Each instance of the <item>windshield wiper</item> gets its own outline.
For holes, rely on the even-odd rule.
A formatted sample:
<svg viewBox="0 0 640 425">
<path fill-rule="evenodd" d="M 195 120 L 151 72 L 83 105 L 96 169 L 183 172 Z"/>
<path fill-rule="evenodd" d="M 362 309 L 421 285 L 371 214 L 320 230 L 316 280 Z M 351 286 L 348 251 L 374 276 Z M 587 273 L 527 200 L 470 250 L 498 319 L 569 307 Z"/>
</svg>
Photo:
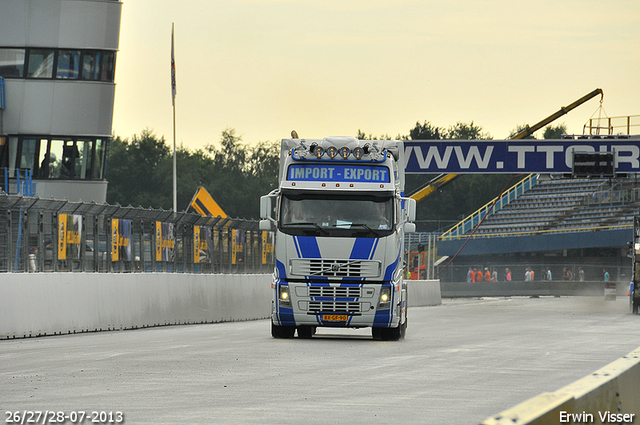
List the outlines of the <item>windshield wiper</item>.
<svg viewBox="0 0 640 425">
<path fill-rule="evenodd" d="M 355 226 L 359 226 L 364 228 L 373 233 L 377 236 L 380 236 L 380 233 L 376 230 L 373 229 L 367 225 L 362 223 L 358 223 L 356 224 L 352 223 L 351 226 L 352 229 Z"/>
<path fill-rule="evenodd" d="M 283 227 L 287 227 L 308 226 L 313 226 L 313 227 L 327 235 L 331 234 L 326 230 L 324 229 L 316 223 L 312 222 L 297 222 L 295 223 L 288 223 L 283 225 Z"/>
</svg>

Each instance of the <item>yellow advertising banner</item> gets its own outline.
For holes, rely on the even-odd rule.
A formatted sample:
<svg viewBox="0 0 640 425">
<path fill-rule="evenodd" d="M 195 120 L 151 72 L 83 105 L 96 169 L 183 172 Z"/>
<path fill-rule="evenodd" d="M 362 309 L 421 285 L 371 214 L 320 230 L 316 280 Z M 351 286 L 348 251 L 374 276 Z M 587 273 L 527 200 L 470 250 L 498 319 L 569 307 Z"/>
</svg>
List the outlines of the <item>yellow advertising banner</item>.
<svg viewBox="0 0 640 425">
<path fill-rule="evenodd" d="M 60 260 L 67 260 L 67 226 L 68 214 L 58 214 L 58 253 L 57 258 Z"/>
<path fill-rule="evenodd" d="M 193 245 L 194 249 L 193 255 L 194 261 L 196 264 L 200 263 L 200 226 L 194 225 L 194 236 L 193 241 L 194 241 Z"/>
<path fill-rule="evenodd" d="M 246 241 L 246 232 L 242 230 L 238 229 L 232 229 L 232 265 L 240 264 L 244 262 L 244 245 Z"/>
<path fill-rule="evenodd" d="M 111 258 L 114 262 L 119 260 L 119 248 L 118 250 L 120 234 L 119 227 L 119 219 L 112 219 L 112 228 L 111 237 L 112 235 L 111 244 Z"/>
<path fill-rule="evenodd" d="M 237 245 L 236 234 L 237 230 L 236 229 L 232 229 L 232 263 L 233 265 L 237 264 Z"/>
<path fill-rule="evenodd" d="M 112 228 L 111 233 L 112 238 L 111 243 L 111 257 L 112 261 L 132 261 L 132 220 L 124 219 L 112 219 L 111 224 Z"/>
<path fill-rule="evenodd" d="M 156 221 L 156 226 L 155 249 L 156 253 L 156 261 L 162 261 L 162 222 L 161 222 Z"/>
<path fill-rule="evenodd" d="M 273 245 L 270 241 L 271 240 L 269 231 L 262 231 L 262 263 L 263 265 L 267 264 L 268 259 L 268 255 L 273 253 L 274 252 Z"/>
<path fill-rule="evenodd" d="M 80 259 L 81 257 L 82 224 L 82 215 L 67 215 L 66 235 L 67 251 L 66 255 L 68 260 L 73 258 Z"/>
<path fill-rule="evenodd" d="M 174 224 L 171 223 L 156 222 L 156 232 L 155 243 L 156 261 L 174 261 L 175 257 L 174 247 L 175 249 Z"/>
</svg>

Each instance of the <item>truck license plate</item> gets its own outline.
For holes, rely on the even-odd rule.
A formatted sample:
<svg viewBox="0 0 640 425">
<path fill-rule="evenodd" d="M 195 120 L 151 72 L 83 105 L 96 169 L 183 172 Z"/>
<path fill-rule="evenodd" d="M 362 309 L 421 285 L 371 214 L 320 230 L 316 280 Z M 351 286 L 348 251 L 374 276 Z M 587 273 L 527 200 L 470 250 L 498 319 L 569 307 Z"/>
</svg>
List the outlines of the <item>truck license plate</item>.
<svg viewBox="0 0 640 425">
<path fill-rule="evenodd" d="M 326 314 L 322 316 L 322 320 L 325 321 L 334 321 L 332 322 L 345 321 L 345 323 L 348 319 L 348 316 L 346 315 L 328 315 Z"/>
</svg>

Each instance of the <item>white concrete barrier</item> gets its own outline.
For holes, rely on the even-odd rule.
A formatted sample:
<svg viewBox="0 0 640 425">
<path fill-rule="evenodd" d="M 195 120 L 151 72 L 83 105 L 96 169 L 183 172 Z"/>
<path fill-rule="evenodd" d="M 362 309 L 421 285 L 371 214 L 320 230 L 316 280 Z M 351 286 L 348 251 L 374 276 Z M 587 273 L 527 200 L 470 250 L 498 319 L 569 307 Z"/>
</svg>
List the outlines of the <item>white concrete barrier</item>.
<svg viewBox="0 0 640 425">
<path fill-rule="evenodd" d="M 126 329 L 176 324 L 201 323 L 261 319 L 270 317 L 270 288 L 271 276 L 266 274 L 242 275 L 238 274 L 210 275 L 149 273 L 131 274 L 65 273 L 4 274 L 0 275 L 0 338 L 12 338 L 105 330 Z"/>
<path fill-rule="evenodd" d="M 144 273 L 120 274 L 86 273 L 2 273 L 0 277 L 0 339 L 109 330 L 132 329 L 155 326 L 264 319 L 270 317 L 271 301 L 271 274 L 222 274 L 216 275 L 196 274 Z M 409 306 L 439 305 L 441 301 L 439 281 L 411 281 L 408 287 Z"/>
<path fill-rule="evenodd" d="M 442 304 L 440 280 L 409 280 L 407 284 L 408 298 L 408 307 L 429 306 L 436 306 Z"/>
<path fill-rule="evenodd" d="M 517 425 L 576 424 L 580 423 L 589 424 L 640 424 L 640 347 L 629 354 L 617 360 L 588 376 L 552 393 L 544 393 L 483 421 L 480 425 Z"/>
</svg>

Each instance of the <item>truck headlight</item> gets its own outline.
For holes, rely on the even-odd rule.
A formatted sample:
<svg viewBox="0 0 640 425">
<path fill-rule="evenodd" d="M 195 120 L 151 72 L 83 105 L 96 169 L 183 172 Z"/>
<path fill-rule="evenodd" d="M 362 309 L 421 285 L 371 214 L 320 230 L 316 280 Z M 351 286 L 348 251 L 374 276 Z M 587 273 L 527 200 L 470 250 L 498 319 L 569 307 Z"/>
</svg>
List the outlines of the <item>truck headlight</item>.
<svg viewBox="0 0 640 425">
<path fill-rule="evenodd" d="M 279 285 L 278 290 L 278 298 L 280 306 L 291 306 L 291 302 L 290 298 L 289 287 L 288 285 Z"/>
<path fill-rule="evenodd" d="M 391 300 L 391 288 L 389 287 L 382 287 L 381 290 L 379 302 L 378 307 L 380 309 L 388 309 L 390 308 Z"/>
</svg>

